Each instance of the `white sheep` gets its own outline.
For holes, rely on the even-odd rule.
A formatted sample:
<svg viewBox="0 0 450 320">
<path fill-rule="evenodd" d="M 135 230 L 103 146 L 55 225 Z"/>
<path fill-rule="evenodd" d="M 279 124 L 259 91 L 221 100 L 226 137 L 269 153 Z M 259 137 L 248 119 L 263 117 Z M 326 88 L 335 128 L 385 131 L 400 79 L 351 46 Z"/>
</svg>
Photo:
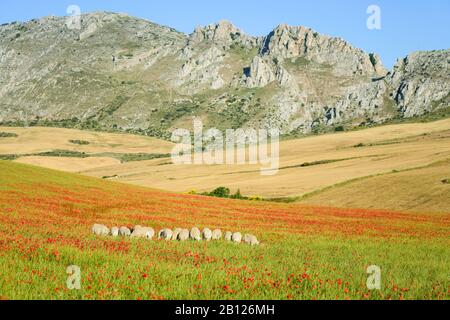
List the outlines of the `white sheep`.
<svg viewBox="0 0 450 320">
<path fill-rule="evenodd" d="M 259 242 L 256 236 L 250 234 L 246 234 L 245 236 L 244 234 L 243 240 L 245 243 L 250 245 L 253 246 L 259 245 Z"/>
<path fill-rule="evenodd" d="M 174 240 L 178 240 L 178 235 L 181 233 L 182 229 L 180 228 L 176 228 L 173 232 L 171 240 L 176 241 Z"/>
<path fill-rule="evenodd" d="M 232 237 L 232 241 L 236 243 L 241 243 L 242 239 L 242 234 L 238 232 L 234 232 L 236 233 L 233 233 Z"/>
<path fill-rule="evenodd" d="M 111 228 L 111 236 L 114 237 L 118 237 L 119 235 L 119 229 L 118 227 L 115 227 Z"/>
<path fill-rule="evenodd" d="M 129 237 L 131 236 L 131 232 L 129 228 L 123 226 L 119 228 L 119 235 L 123 237 Z"/>
<path fill-rule="evenodd" d="M 180 241 L 184 241 L 188 240 L 190 235 L 189 230 L 185 229 L 183 229 L 178 235 L 178 240 Z"/>
<path fill-rule="evenodd" d="M 110 232 L 109 228 L 103 225 L 99 224 L 94 224 L 92 228 L 92 231 L 94 235 L 101 236 L 108 236 Z"/>
<path fill-rule="evenodd" d="M 209 241 L 212 239 L 212 231 L 210 229 L 206 228 L 205 228 L 202 233 L 202 236 L 204 240 Z"/>
<path fill-rule="evenodd" d="M 253 236 L 250 244 L 252 246 L 258 246 L 260 243 L 256 236 Z"/>
<path fill-rule="evenodd" d="M 149 227 L 144 229 L 148 230 L 147 231 L 147 239 L 152 239 L 155 235 L 155 230 L 152 228 Z"/>
<path fill-rule="evenodd" d="M 201 241 L 201 234 L 200 230 L 196 227 L 193 227 L 190 231 L 190 238 L 197 241 Z"/>
<path fill-rule="evenodd" d="M 163 229 L 159 232 L 158 237 L 158 239 L 162 239 L 167 241 L 171 240 L 173 233 L 173 231 L 169 229 Z"/>
<path fill-rule="evenodd" d="M 225 237 L 224 237 L 226 241 L 232 241 L 232 234 L 233 236 L 232 232 L 228 231 L 225 233 Z"/>
<path fill-rule="evenodd" d="M 222 237 L 222 231 L 219 229 L 215 229 L 212 233 L 212 240 L 220 240 Z"/>
<path fill-rule="evenodd" d="M 131 235 L 132 238 L 145 238 L 150 240 L 154 237 L 155 233 L 155 232 L 153 228 L 146 227 L 136 226 L 133 231 Z"/>
<path fill-rule="evenodd" d="M 142 229 L 142 227 L 134 227 L 131 233 L 131 238 L 142 238 L 144 237 L 144 233 Z"/>
</svg>

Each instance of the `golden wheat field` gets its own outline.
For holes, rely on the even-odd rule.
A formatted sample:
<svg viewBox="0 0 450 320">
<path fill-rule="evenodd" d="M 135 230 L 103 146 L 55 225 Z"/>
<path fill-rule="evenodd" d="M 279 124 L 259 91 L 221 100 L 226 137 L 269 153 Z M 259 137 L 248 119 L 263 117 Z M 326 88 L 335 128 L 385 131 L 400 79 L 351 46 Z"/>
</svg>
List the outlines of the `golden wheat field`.
<svg viewBox="0 0 450 320">
<path fill-rule="evenodd" d="M 197 165 L 174 166 L 164 159 L 115 165 L 85 171 L 84 174 L 99 177 L 111 175 L 119 175 L 119 180 L 138 185 L 147 186 L 179 192 L 186 192 L 193 188 L 199 191 L 210 191 L 219 186 L 225 186 L 235 190 L 240 189 L 243 194 L 254 195 L 271 198 L 300 196 L 323 188 L 354 179 L 383 173 L 420 167 L 450 158 L 450 120 L 426 124 L 410 124 L 389 126 L 352 132 L 326 135 L 286 141 L 282 141 L 280 148 L 280 171 L 274 176 L 261 177 L 259 165 L 247 165 L 237 166 L 217 165 L 213 166 Z M 308 163 L 322 162 L 330 162 L 318 165 L 302 166 Z M 364 147 L 354 147 L 364 143 Z"/>
<path fill-rule="evenodd" d="M 83 131 L 72 129 L 39 127 L 23 128 L 17 128 L 1 127 L 0 132 L 12 133 L 17 135 L 17 137 L 5 138 L 0 138 L 0 154 L 5 155 L 19 155 L 18 162 L 40 166 L 70 172 L 79 172 L 95 168 L 107 167 L 113 165 L 120 165 L 120 161 L 112 156 L 117 154 L 154 153 L 165 154 L 170 153 L 173 146 L 170 142 L 148 137 L 125 134 Z M 62 157 L 40 156 L 37 154 L 54 151 L 55 150 L 61 150 L 85 153 L 92 156 L 86 158 L 72 157 Z M 82 145 L 70 143 L 77 140 L 90 142 L 86 145 Z"/>
<path fill-rule="evenodd" d="M 266 198 L 283 198 L 315 204 L 341 207 L 376 208 L 410 211 L 449 212 L 450 185 L 442 183 L 450 174 L 448 167 L 450 156 L 450 118 L 436 122 L 399 124 L 341 133 L 336 133 L 282 141 L 280 147 L 280 170 L 275 176 L 260 176 L 261 165 L 173 165 L 170 158 L 141 161 L 121 162 L 110 154 L 137 153 L 169 154 L 174 144 L 162 140 L 125 134 L 114 134 L 52 128 L 0 128 L 0 131 L 16 133 L 16 138 L 0 139 L 0 154 L 26 154 L 56 150 L 68 150 L 87 153 L 92 156 L 84 158 L 68 157 L 30 156 L 19 157 L 16 161 L 95 177 L 108 178 L 131 184 L 184 193 L 194 189 L 199 192 L 210 191 L 220 186 L 224 186 L 248 196 L 258 196 Z M 75 145 L 69 142 L 74 139 L 89 141 L 89 145 Z"/>
<path fill-rule="evenodd" d="M 394 210 L 413 212 L 433 212 L 450 213 L 450 185 L 446 181 L 450 175 L 450 161 L 443 161 L 421 168 L 389 173 L 361 179 L 358 179 L 324 189 L 306 196 L 300 201 L 304 203 L 328 206 L 358 208 L 372 208 Z"/>
<path fill-rule="evenodd" d="M 166 141 L 148 137 L 128 134 L 116 133 L 96 132 L 72 129 L 43 127 L 30 127 L 26 128 L 10 127 L 0 127 L 0 131 L 17 134 L 17 137 L 0 139 L 0 154 L 9 154 L 14 153 L 21 154 L 38 153 L 57 149 L 78 151 L 89 153 L 105 153 L 109 152 L 122 153 L 168 153 L 172 148 L 172 144 Z M 69 142 L 71 140 L 81 140 L 88 141 L 90 145 L 77 145 Z"/>
</svg>

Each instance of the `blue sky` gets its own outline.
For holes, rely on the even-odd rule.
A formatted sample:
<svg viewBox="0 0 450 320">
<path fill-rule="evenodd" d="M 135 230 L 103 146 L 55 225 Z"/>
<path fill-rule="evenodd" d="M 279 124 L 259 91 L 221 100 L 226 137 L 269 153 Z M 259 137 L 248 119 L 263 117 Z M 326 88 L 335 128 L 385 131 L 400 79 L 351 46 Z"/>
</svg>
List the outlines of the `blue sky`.
<svg viewBox="0 0 450 320">
<path fill-rule="evenodd" d="M 266 35 L 277 25 L 283 23 L 308 26 L 322 33 L 342 37 L 354 45 L 368 52 L 375 52 L 380 54 L 386 66 L 392 67 L 398 57 L 403 57 L 412 51 L 450 48 L 450 30 L 449 26 L 450 8 L 450 0 L 409 1 L 405 0 L 239 0 L 190 0 L 165 0 L 161 1 L 153 0 L 50 0 L 30 1 L 18 0 L 1 0 L 0 5 L 0 23 L 15 21 L 24 21 L 49 15 L 66 15 L 67 6 L 74 4 L 80 6 L 82 13 L 101 10 L 123 12 L 169 26 L 189 34 L 197 25 L 204 25 L 224 19 L 230 20 L 244 31 L 253 35 Z M 370 30 L 365 26 L 368 16 L 366 12 L 369 5 L 378 5 L 381 10 L 382 30 Z"/>
</svg>

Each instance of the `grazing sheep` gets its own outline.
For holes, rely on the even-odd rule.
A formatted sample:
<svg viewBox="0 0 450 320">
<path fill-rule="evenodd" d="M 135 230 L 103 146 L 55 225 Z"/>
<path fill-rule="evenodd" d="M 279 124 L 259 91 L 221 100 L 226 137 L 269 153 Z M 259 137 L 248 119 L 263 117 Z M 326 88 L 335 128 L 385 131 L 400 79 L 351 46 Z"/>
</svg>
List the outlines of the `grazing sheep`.
<svg viewBox="0 0 450 320">
<path fill-rule="evenodd" d="M 118 227 L 115 227 L 111 228 L 111 236 L 114 237 L 118 237 L 119 235 L 119 229 Z"/>
<path fill-rule="evenodd" d="M 129 237 L 131 236 L 131 232 L 129 228 L 125 227 L 124 228 L 123 226 L 119 228 L 119 235 L 123 237 Z"/>
<path fill-rule="evenodd" d="M 256 236 L 253 236 L 251 240 L 251 241 L 250 245 L 253 246 L 258 246 L 260 243 Z"/>
<path fill-rule="evenodd" d="M 226 241 L 232 241 L 232 234 L 233 236 L 232 232 L 228 231 L 225 233 L 225 237 L 224 237 Z"/>
<path fill-rule="evenodd" d="M 133 231 L 131 235 L 132 238 L 145 238 L 150 240 L 154 237 L 155 233 L 154 229 L 146 227 L 136 226 Z"/>
<path fill-rule="evenodd" d="M 173 231 L 169 229 L 164 229 L 159 232 L 158 239 L 163 239 L 167 241 L 170 241 L 172 239 Z"/>
<path fill-rule="evenodd" d="M 245 236 L 244 234 L 243 240 L 245 243 L 250 245 L 253 246 L 259 245 L 259 242 L 256 236 L 250 234 L 246 234 Z"/>
<path fill-rule="evenodd" d="M 155 235 L 155 231 L 154 229 L 149 227 L 150 228 L 145 228 L 147 231 L 147 237 L 148 239 L 152 239 Z"/>
<path fill-rule="evenodd" d="M 242 239 L 242 234 L 238 232 L 237 232 L 233 234 L 232 237 L 232 241 L 236 243 L 241 243 Z"/>
<path fill-rule="evenodd" d="M 182 229 L 178 228 L 176 228 L 173 232 L 171 240 L 176 241 L 174 240 L 178 240 L 178 235 L 181 233 Z"/>
<path fill-rule="evenodd" d="M 94 224 L 92 228 L 92 231 L 94 235 L 103 236 L 108 236 L 110 232 L 109 228 L 103 225 L 98 224 Z"/>
<path fill-rule="evenodd" d="M 189 230 L 185 229 L 183 229 L 178 235 L 178 240 L 181 241 L 186 241 L 188 240 L 190 235 Z"/>
<path fill-rule="evenodd" d="M 204 240 L 209 241 L 212 239 L 212 231 L 210 229 L 206 228 L 205 228 L 202 233 L 202 236 Z"/>
<path fill-rule="evenodd" d="M 222 231 L 219 229 L 215 229 L 212 233 L 212 240 L 220 240 L 222 237 Z"/>
<path fill-rule="evenodd" d="M 135 227 L 132 229 L 131 236 L 129 237 L 134 238 L 142 238 L 144 237 L 144 233 L 142 229 L 142 227 Z"/>
<path fill-rule="evenodd" d="M 200 230 L 196 227 L 195 227 L 191 229 L 190 234 L 190 238 L 197 241 L 201 241 L 201 234 Z"/>
</svg>

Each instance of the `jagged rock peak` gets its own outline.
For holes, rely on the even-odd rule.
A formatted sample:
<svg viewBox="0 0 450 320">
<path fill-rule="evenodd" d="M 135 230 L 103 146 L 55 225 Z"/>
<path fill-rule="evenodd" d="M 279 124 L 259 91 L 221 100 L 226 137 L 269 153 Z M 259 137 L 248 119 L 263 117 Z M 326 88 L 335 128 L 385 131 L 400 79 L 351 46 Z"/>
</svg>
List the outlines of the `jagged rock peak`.
<svg viewBox="0 0 450 320">
<path fill-rule="evenodd" d="M 197 27 L 193 33 L 191 34 L 189 39 L 191 43 L 200 43 L 205 41 L 220 44 L 226 45 L 230 45 L 234 43 L 239 43 L 246 46 L 253 46 L 257 45 L 257 38 L 250 36 L 246 34 L 230 22 L 226 20 L 222 20 L 217 23 L 211 24 L 205 27 Z"/>
<path fill-rule="evenodd" d="M 392 84 L 395 90 L 391 93 L 401 113 L 406 117 L 420 116 L 427 112 L 443 108 L 447 108 L 450 104 L 450 50 L 437 50 L 427 52 L 421 51 L 412 53 L 403 59 L 399 59 L 397 63 L 394 67 L 393 73 L 387 78 Z"/>
<path fill-rule="evenodd" d="M 379 57 L 375 55 L 370 55 L 361 50 L 354 47 L 344 40 L 340 38 L 320 34 L 310 28 L 302 26 L 290 26 L 285 24 L 281 24 L 274 29 L 269 35 L 264 38 L 260 51 L 260 55 L 269 55 L 281 59 L 286 59 L 299 57 L 303 57 L 311 61 L 323 64 L 334 65 L 338 71 L 344 74 L 348 73 L 352 74 L 371 75 L 386 75 L 386 70 L 383 66 Z"/>
<path fill-rule="evenodd" d="M 401 70 L 405 73 L 409 73 L 417 75 L 424 74 L 428 74 L 434 72 L 438 73 L 441 70 L 450 70 L 450 49 L 445 50 L 423 51 L 413 52 L 403 59 L 399 59 L 394 67 L 394 72 Z"/>
<path fill-rule="evenodd" d="M 297 56 L 303 52 L 304 53 L 313 48 L 313 46 L 326 45 L 333 46 L 333 49 L 338 49 L 342 51 L 354 50 L 361 51 L 361 50 L 354 48 L 343 39 L 338 37 L 332 37 L 318 33 L 312 29 L 304 26 L 292 26 L 285 24 L 279 24 L 264 40 L 264 45 L 262 49 L 262 53 L 266 53 L 270 52 L 275 53 L 280 53 L 286 57 Z M 303 47 L 297 45 L 302 43 Z"/>
</svg>

